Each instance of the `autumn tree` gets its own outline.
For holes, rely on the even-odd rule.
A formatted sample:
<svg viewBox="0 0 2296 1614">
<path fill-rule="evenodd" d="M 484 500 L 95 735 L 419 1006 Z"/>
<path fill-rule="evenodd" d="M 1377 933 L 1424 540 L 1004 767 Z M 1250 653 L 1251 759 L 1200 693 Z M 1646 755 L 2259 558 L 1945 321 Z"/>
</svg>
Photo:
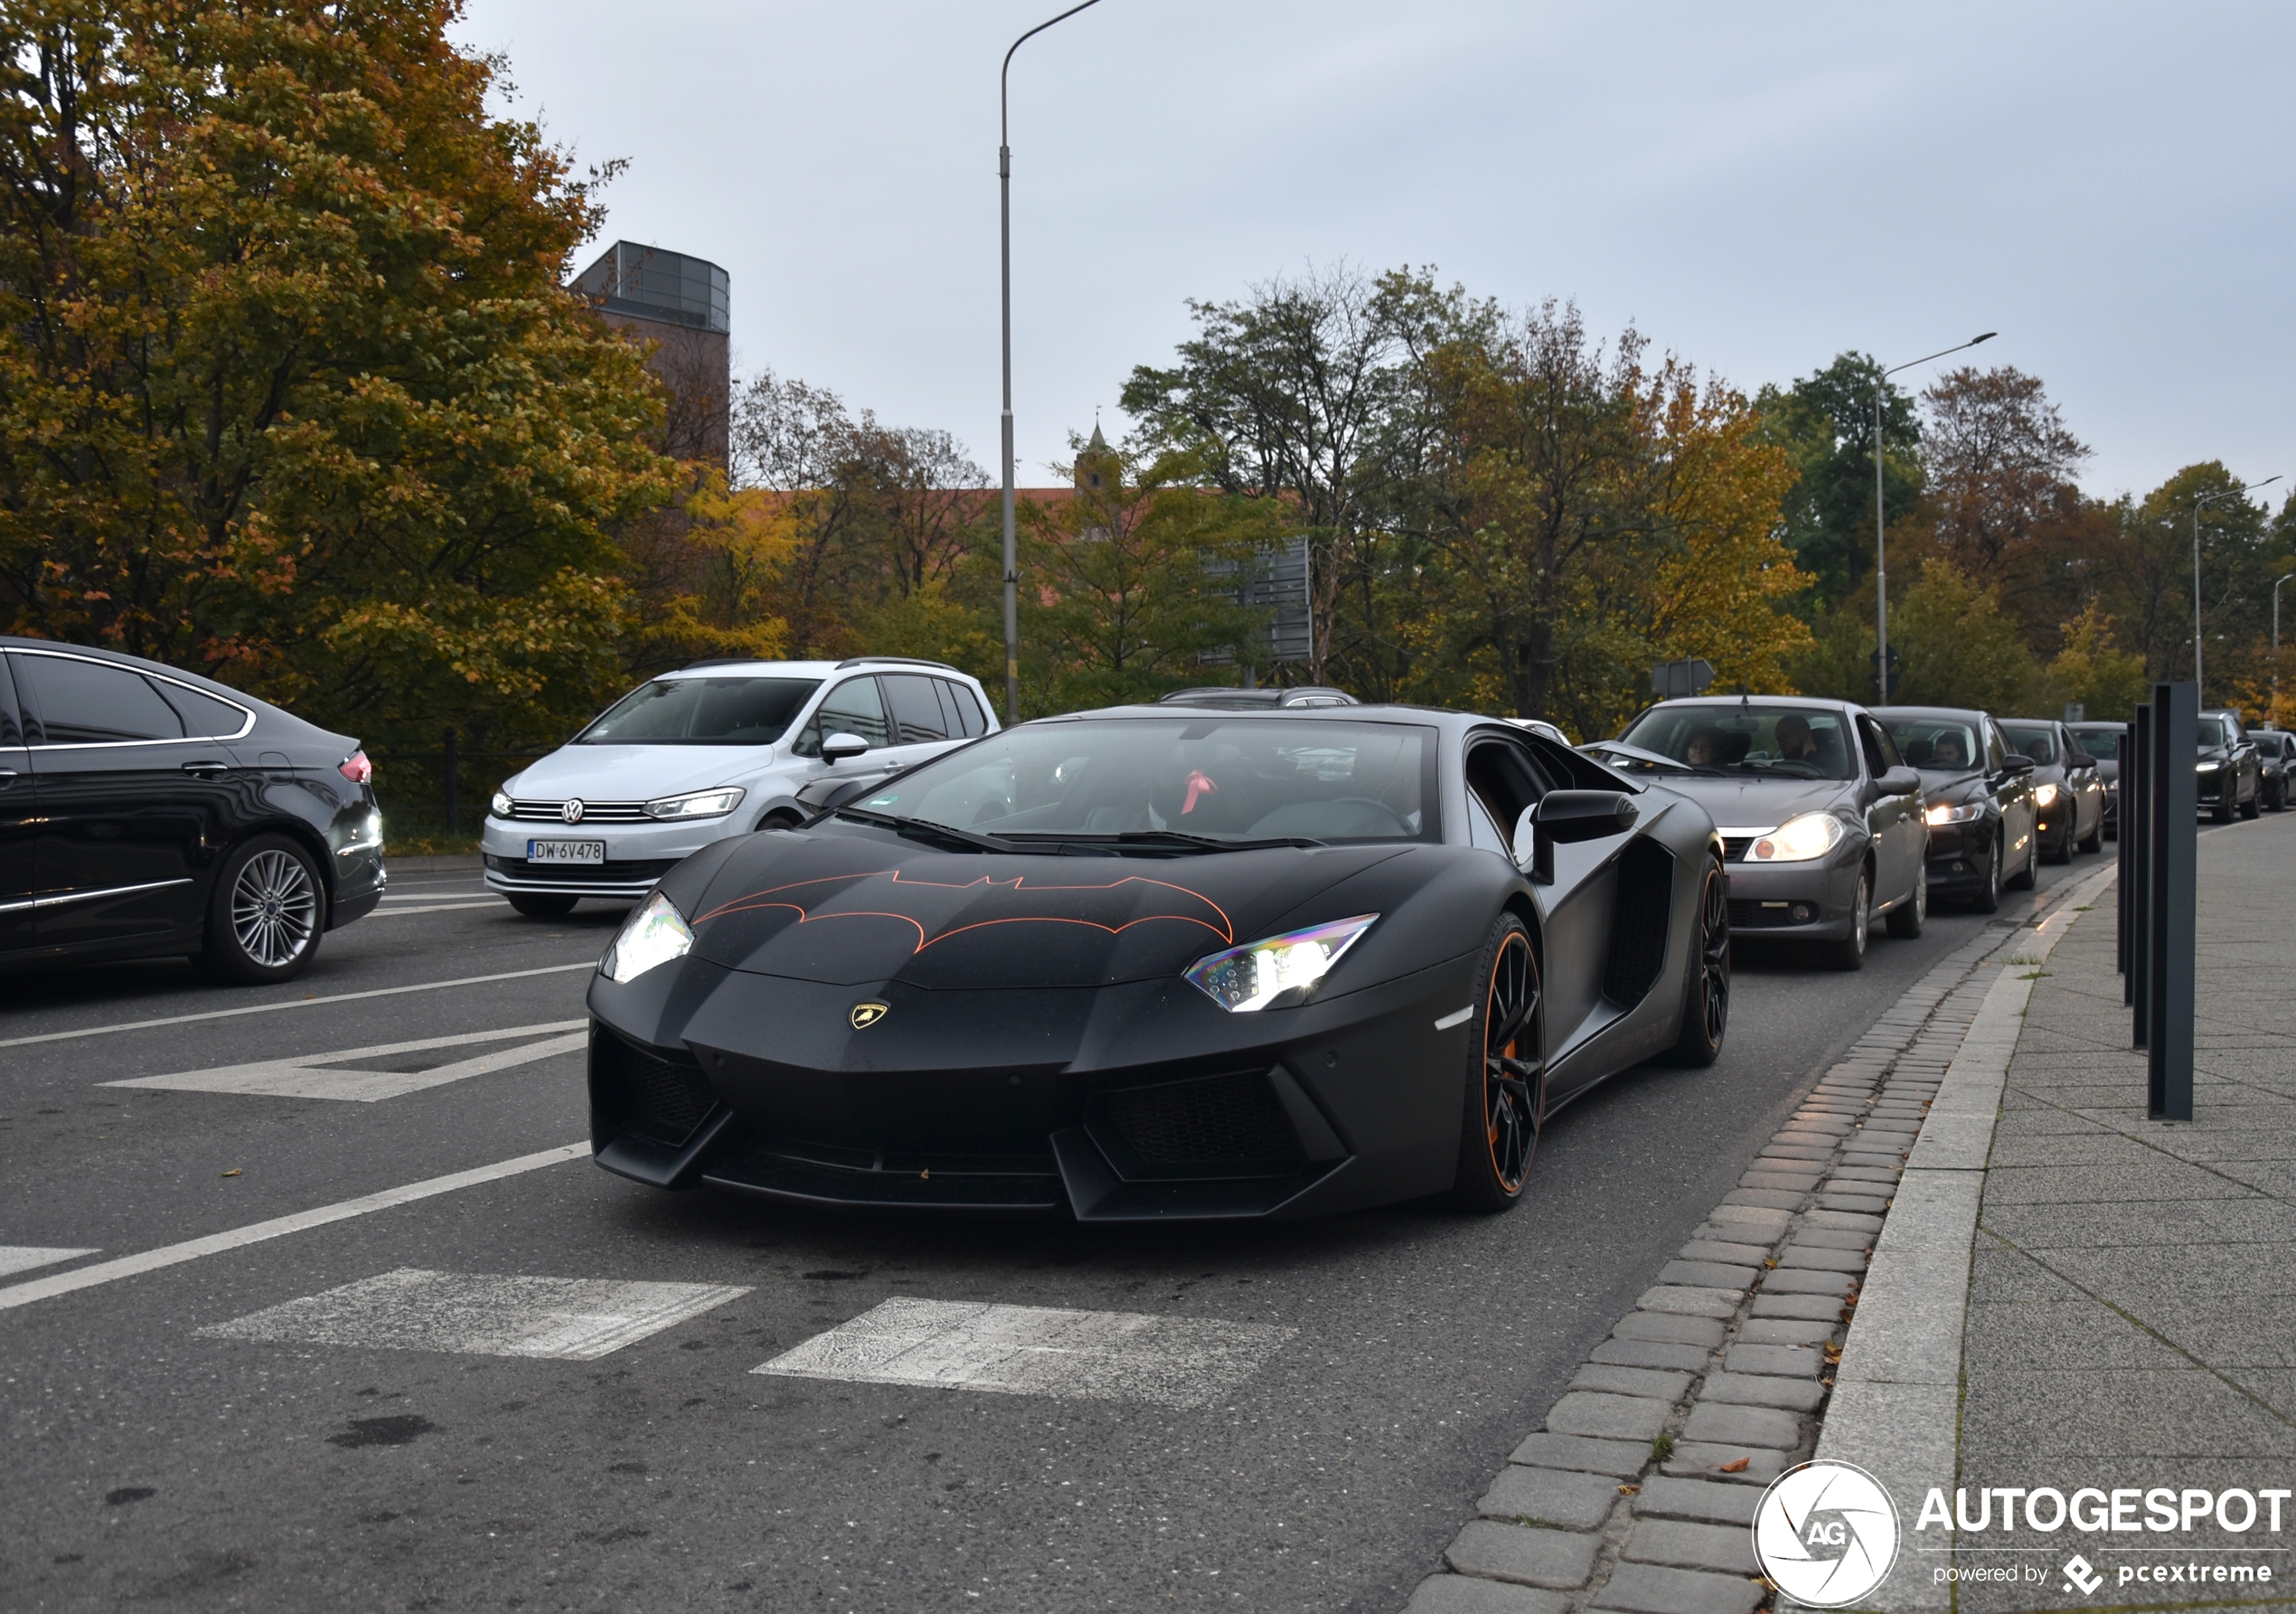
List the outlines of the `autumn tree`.
<svg viewBox="0 0 2296 1614">
<path fill-rule="evenodd" d="M 0 16 L 0 618 L 11 629 L 114 647 L 210 672 L 370 738 L 432 734 L 442 714 L 498 737 L 553 734 L 613 689 L 622 602 L 612 532 L 668 495 L 670 467 L 646 443 L 661 423 L 662 398 L 634 349 L 610 335 L 558 281 L 569 253 L 597 225 L 595 195 L 532 125 L 487 115 L 494 66 L 451 45 L 454 0 L 259 0 L 226 6 L 180 0 L 23 0 Z"/>
</svg>

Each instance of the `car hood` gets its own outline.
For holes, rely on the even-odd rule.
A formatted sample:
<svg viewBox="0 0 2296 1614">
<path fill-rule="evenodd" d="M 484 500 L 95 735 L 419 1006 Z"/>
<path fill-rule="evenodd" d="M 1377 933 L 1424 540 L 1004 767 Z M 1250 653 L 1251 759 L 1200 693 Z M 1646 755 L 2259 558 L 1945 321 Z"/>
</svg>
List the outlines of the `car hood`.
<svg viewBox="0 0 2296 1614">
<path fill-rule="evenodd" d="M 1660 782 L 1665 789 L 1698 803 L 1723 829 L 1770 829 L 1806 811 L 1829 811 L 1853 803 L 1854 782 L 1830 779 L 1812 780 L 1736 778 L 1686 773 L 1669 773 Z"/>
<path fill-rule="evenodd" d="M 1266 935 L 1361 911 L 1322 913 L 1313 901 L 1344 882 L 1409 850 L 1397 844 L 1316 849 L 1284 848 L 1156 859 L 954 853 L 889 835 L 837 830 L 762 834 L 738 843 L 696 892 L 664 885 L 695 930 L 694 958 L 739 971 L 846 986 L 899 982 L 929 990 L 1105 986 L 1176 974 L 1204 956 Z"/>
<path fill-rule="evenodd" d="M 1924 769 L 1918 770 L 1923 782 L 1924 799 L 1932 804 L 1958 804 L 1971 796 L 1983 791 L 1988 776 L 1981 769 L 1960 769 L 1945 770 Z"/>
<path fill-rule="evenodd" d="M 505 781 L 503 789 L 513 796 L 550 800 L 579 798 L 590 801 L 642 801 L 684 791 L 710 788 L 748 775 L 765 760 L 766 748 L 666 745 L 583 745 L 560 748 Z"/>
</svg>

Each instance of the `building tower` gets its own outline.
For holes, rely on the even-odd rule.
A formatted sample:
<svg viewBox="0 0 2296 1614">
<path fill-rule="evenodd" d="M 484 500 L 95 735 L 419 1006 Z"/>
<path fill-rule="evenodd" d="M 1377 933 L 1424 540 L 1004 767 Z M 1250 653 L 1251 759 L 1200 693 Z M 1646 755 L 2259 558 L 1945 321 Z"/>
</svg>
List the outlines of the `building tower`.
<svg viewBox="0 0 2296 1614">
<path fill-rule="evenodd" d="M 646 363 L 671 393 L 663 450 L 680 460 L 706 460 L 724 469 L 729 457 L 729 277 L 724 269 L 695 257 L 627 241 L 616 241 L 576 278 L 569 288 L 585 297 L 606 323 L 654 345 Z"/>
</svg>

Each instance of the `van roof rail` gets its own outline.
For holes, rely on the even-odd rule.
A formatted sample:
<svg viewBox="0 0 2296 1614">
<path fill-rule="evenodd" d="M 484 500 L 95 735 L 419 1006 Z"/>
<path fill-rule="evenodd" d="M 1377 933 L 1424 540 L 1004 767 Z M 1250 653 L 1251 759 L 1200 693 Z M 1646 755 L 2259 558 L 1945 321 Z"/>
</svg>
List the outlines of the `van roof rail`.
<svg viewBox="0 0 2296 1614">
<path fill-rule="evenodd" d="M 960 669 L 947 663 L 936 660 L 895 656 L 874 656 L 865 655 L 848 658 L 838 664 L 838 670 L 871 664 L 889 664 L 928 667 L 951 673 L 960 673 Z"/>
</svg>

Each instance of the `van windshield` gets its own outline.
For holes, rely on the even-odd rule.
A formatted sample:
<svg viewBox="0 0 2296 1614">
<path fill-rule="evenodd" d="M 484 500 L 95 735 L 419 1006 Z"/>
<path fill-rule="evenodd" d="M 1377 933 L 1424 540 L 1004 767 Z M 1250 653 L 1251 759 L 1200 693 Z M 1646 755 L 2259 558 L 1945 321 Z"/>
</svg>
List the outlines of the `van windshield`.
<svg viewBox="0 0 2296 1614">
<path fill-rule="evenodd" d="M 660 744 L 759 746 L 779 740 L 820 683 L 818 679 L 720 676 L 717 677 L 663 677 L 645 684 L 618 702 L 575 738 L 579 744 Z"/>
</svg>

